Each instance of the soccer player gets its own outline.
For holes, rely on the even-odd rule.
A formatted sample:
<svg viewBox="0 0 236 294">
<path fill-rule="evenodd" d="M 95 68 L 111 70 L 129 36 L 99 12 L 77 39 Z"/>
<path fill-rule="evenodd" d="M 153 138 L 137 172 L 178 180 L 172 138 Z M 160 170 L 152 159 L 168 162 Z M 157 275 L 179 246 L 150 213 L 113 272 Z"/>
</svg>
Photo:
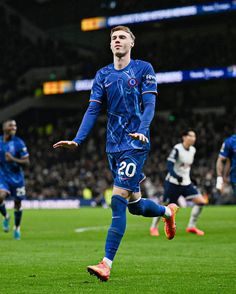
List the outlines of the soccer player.
<svg viewBox="0 0 236 294">
<path fill-rule="evenodd" d="M 229 171 L 230 177 L 230 181 L 232 186 L 233 192 L 233 194 L 236 198 L 236 151 L 235 153 L 236 147 L 236 134 L 233 134 L 233 135 L 227 138 L 226 139 L 222 145 L 220 152 L 217 159 L 216 168 L 217 176 L 216 187 L 222 194 L 224 187 L 224 183 L 223 176 L 227 174 Z"/>
<path fill-rule="evenodd" d="M 25 198 L 25 186 L 24 175 L 22 167 L 25 165 L 29 164 L 29 154 L 26 146 L 24 142 L 19 137 L 15 136 L 17 129 L 16 120 L 8 120 L 3 123 L 3 134 L 0 138 L 0 213 L 4 216 L 3 225 L 3 230 L 7 233 L 9 230 L 9 222 L 10 218 L 7 212 L 4 200 L 10 194 L 14 199 L 14 212 L 15 224 L 14 228 L 13 235 L 16 240 L 20 240 L 21 235 L 20 231 L 20 227 L 22 216 L 21 200 Z"/>
<path fill-rule="evenodd" d="M 204 235 L 204 231 L 200 230 L 195 226 L 204 205 L 207 204 L 207 200 L 203 197 L 196 187 L 192 182 L 190 176 L 191 166 L 193 162 L 196 151 L 194 146 L 196 139 L 196 133 L 192 130 L 188 130 L 182 134 L 182 142 L 174 146 L 167 160 L 167 165 L 168 173 L 165 180 L 164 189 L 164 194 L 163 199 L 164 203 L 172 202 L 177 203 L 180 197 L 183 196 L 187 200 L 191 200 L 194 204 L 188 225 L 186 229 L 186 232 L 195 234 L 200 236 Z M 159 236 L 158 226 L 159 218 L 157 217 L 153 219 L 150 229 L 150 236 Z"/>
<path fill-rule="evenodd" d="M 157 93 L 157 86 L 156 75 L 150 63 L 139 60 L 131 60 L 131 50 L 134 45 L 135 37 L 129 28 L 124 26 L 118 26 L 111 30 L 111 40 L 110 45 L 113 55 L 113 63 L 104 67 L 97 72 L 92 88 L 90 98 L 90 103 L 75 138 L 71 141 L 60 141 L 53 145 L 54 148 L 62 147 L 73 148 L 77 148 L 83 142 L 94 125 L 100 111 L 102 103 L 106 101 L 108 121 L 107 124 L 107 139 L 106 150 L 110 168 L 114 178 L 113 194 L 111 202 L 112 216 L 112 222 L 108 231 L 105 248 L 105 255 L 102 261 L 97 265 L 87 267 L 87 270 L 92 274 L 97 276 L 100 280 L 105 281 L 109 279 L 112 263 L 126 228 L 126 210 L 127 206 L 130 213 L 136 215 L 141 215 L 147 217 L 162 216 L 165 221 L 165 231 L 167 239 L 172 239 L 176 234 L 175 216 L 178 209 L 178 205 L 170 204 L 167 207 L 158 205 L 148 199 L 146 200 L 141 198 L 140 187 L 140 183 L 145 177 L 142 170 L 150 148 L 150 142 L 149 127 L 154 115 L 155 109 L 155 100 Z"/>
</svg>

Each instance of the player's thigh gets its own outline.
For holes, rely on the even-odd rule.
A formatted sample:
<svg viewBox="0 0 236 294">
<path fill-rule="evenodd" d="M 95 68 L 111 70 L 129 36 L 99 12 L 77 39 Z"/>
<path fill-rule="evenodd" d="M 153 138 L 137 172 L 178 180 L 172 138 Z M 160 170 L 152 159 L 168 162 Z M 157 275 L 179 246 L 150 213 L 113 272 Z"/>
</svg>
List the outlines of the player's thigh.
<svg viewBox="0 0 236 294">
<path fill-rule="evenodd" d="M 144 178 L 145 178 L 144 174 L 142 173 L 143 167 L 147 157 L 148 152 L 143 150 L 129 150 L 127 151 L 121 152 L 119 157 L 116 157 L 116 166 L 114 182 L 114 186 L 131 192 L 134 193 L 140 192 L 140 181 Z"/>
<path fill-rule="evenodd" d="M 146 177 L 144 173 L 141 173 L 140 176 L 139 181 L 134 189 L 134 190 L 131 194 L 129 200 L 129 202 L 137 201 L 138 200 L 142 197 L 140 184 L 146 179 Z"/>
<path fill-rule="evenodd" d="M 200 191 L 197 188 L 197 187 L 192 184 L 189 184 L 191 185 L 186 186 L 183 191 L 183 196 L 184 196 L 186 200 L 191 200 L 193 203 L 203 205 L 207 204 L 207 203 L 205 199 L 202 195 Z"/>
<path fill-rule="evenodd" d="M 10 193 L 10 188 L 6 181 L 4 180 L 5 179 L 0 177 L 0 201 L 2 202 Z"/>
<path fill-rule="evenodd" d="M 177 204 L 178 199 L 181 194 L 180 186 L 169 182 L 170 181 L 165 181 L 164 186 L 163 203 L 175 203 Z"/>
<path fill-rule="evenodd" d="M 24 185 L 21 185 L 17 186 L 12 186 L 11 189 L 11 196 L 14 198 L 15 202 L 20 202 L 26 198 L 26 190 Z"/>
<path fill-rule="evenodd" d="M 116 176 L 117 166 L 117 160 L 118 154 L 116 153 L 108 153 L 107 155 L 109 167 L 113 177 L 114 180 Z"/>
</svg>

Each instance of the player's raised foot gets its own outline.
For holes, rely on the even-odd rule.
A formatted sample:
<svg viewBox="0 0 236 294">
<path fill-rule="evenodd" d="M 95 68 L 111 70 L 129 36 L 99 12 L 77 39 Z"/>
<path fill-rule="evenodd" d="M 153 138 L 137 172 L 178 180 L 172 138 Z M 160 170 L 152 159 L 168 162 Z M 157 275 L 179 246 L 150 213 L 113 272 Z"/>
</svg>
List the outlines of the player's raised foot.
<svg viewBox="0 0 236 294">
<path fill-rule="evenodd" d="M 205 232 L 195 227 L 189 227 L 187 228 L 186 229 L 187 234 L 188 233 L 192 233 L 198 235 L 198 236 L 202 236 L 205 235 Z"/>
<path fill-rule="evenodd" d="M 3 224 L 3 231 L 7 233 L 8 231 L 9 233 L 10 227 L 10 217 L 9 216 L 5 218 L 4 217 Z"/>
<path fill-rule="evenodd" d="M 94 275 L 99 279 L 102 281 L 106 281 L 108 280 L 110 276 L 110 272 L 111 268 L 107 265 L 105 261 L 101 261 L 98 265 L 89 266 L 88 265 L 87 270 L 90 274 L 90 275 Z"/>
<path fill-rule="evenodd" d="M 172 203 L 171 202 L 168 206 L 170 209 L 172 214 L 171 215 L 169 218 L 165 218 L 164 220 L 165 224 L 164 228 L 165 232 L 166 238 L 170 240 L 174 238 L 176 233 L 176 222 L 175 224 L 176 213 L 177 213 L 179 208 L 176 204 Z"/>
<path fill-rule="evenodd" d="M 13 234 L 14 239 L 16 240 L 20 240 L 21 238 L 21 234 L 19 230 L 14 229 Z"/>
<path fill-rule="evenodd" d="M 150 236 L 159 236 L 159 232 L 158 228 L 152 227 L 154 228 L 150 228 Z"/>
</svg>

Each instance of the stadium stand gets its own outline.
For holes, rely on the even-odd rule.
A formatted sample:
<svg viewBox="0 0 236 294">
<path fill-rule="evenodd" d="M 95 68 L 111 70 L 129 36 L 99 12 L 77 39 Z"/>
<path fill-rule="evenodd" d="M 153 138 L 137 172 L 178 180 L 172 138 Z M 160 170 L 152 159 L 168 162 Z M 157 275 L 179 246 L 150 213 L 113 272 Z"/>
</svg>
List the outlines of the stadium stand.
<svg viewBox="0 0 236 294">
<path fill-rule="evenodd" d="M 52 148 L 53 143 L 63 138 L 72 139 L 76 133 L 77 127 L 81 118 L 79 114 L 71 116 L 65 113 L 61 118 L 44 124 L 26 125 L 22 125 L 19 131 L 20 135 L 25 138 L 31 154 L 31 165 L 26 171 L 28 194 L 30 199 L 64 198 L 65 199 L 78 197 L 83 199 L 83 190 L 88 187 L 92 192 L 92 197 L 95 198 L 104 194 L 107 189 L 111 187 L 112 179 L 108 166 L 107 160 L 104 154 L 105 120 L 101 117 L 91 135 L 86 142 L 78 151 L 59 150 L 53 151 Z M 166 173 L 166 159 L 173 145 L 179 140 L 182 130 L 191 127 L 195 129 L 197 133 L 197 152 L 192 175 L 203 192 L 207 193 L 212 203 L 219 201 L 218 197 L 215 190 L 215 163 L 223 138 L 231 134 L 236 112 L 233 112 L 229 115 L 223 112 L 219 113 L 212 111 L 202 114 L 199 112 L 190 111 L 187 113 L 179 113 L 173 112 L 167 114 L 163 112 L 160 116 L 155 118 L 152 128 L 152 149 L 145 170 L 147 176 L 157 188 L 157 196 L 161 196 L 163 187 L 163 183 Z"/>
<path fill-rule="evenodd" d="M 49 35 L 48 31 L 52 28 L 78 24 L 82 17 L 97 16 L 98 8 L 106 15 L 134 12 L 149 10 L 186 5 L 205 3 L 207 1 L 165 1 L 138 1 L 134 0 L 122 1 L 104 1 L 100 4 L 96 1 L 90 1 L 86 7 L 78 9 L 78 1 L 71 1 L 64 19 L 60 16 L 69 1 L 47 1 L 43 4 L 39 1 L 19 1 L 4 1 L 0 6 L 1 41 L 0 52 L 0 109 L 21 102 L 23 98 L 34 99 L 35 90 L 41 87 L 42 81 L 58 79 L 72 79 L 93 78 L 97 69 L 106 64 L 111 62 L 109 48 L 100 49 L 100 43 L 96 46 L 97 39 L 89 46 L 78 43 L 75 31 L 71 28 L 73 42 Z M 55 108 L 60 106 L 60 100 L 64 99 L 63 110 L 65 103 L 71 104 L 73 95 L 81 98 L 74 110 L 51 111 L 47 106 L 47 101 L 40 91 L 37 99 L 44 102 L 44 110 L 27 110 L 15 117 L 20 127 L 19 134 L 26 140 L 31 156 L 31 164 L 26 172 L 28 195 L 32 199 L 83 197 L 85 188 L 90 188 L 93 197 L 98 199 L 111 185 L 112 179 L 104 152 L 105 123 L 103 118 L 100 119 L 92 136 L 88 138 L 86 146 L 81 148 L 78 152 L 68 152 L 68 150 L 52 150 L 52 144 L 63 138 L 72 138 L 75 134 L 87 102 L 89 93 L 65 95 L 54 99 Z M 200 186 L 210 197 L 210 201 L 217 202 L 218 198 L 214 189 L 215 181 L 215 162 L 223 138 L 232 133 L 236 113 L 234 100 L 236 89 L 234 81 L 217 80 L 173 85 L 160 85 L 157 110 L 160 115 L 156 117 L 152 127 L 152 151 L 145 172 L 157 188 L 157 195 L 162 194 L 162 186 L 166 171 L 166 156 L 184 128 L 193 127 L 198 135 L 197 146 L 197 157 L 193 169 L 194 177 Z M 137 36 L 137 44 L 133 57 L 150 61 L 154 66 L 156 72 L 169 70 L 221 66 L 236 64 L 235 54 L 236 48 L 235 14 L 231 14 L 205 18 L 191 19 L 184 22 L 167 22 L 161 25 L 157 23 L 136 26 L 134 30 Z M 23 14 L 41 33 L 36 33 L 31 37 L 24 24 Z M 58 8 L 53 20 L 48 18 L 48 14 Z M 101 36 L 110 33 L 106 30 L 100 33 L 94 32 Z M 209 111 L 208 107 L 214 107 L 213 111 Z M 15 11 L 9 10 L 9 4 Z M 19 103 L 14 106 L 19 110 Z M 47 116 L 42 120 L 42 114 Z M 200 107 L 200 111 L 193 111 Z M 33 107 L 29 102 L 28 107 Z"/>
</svg>

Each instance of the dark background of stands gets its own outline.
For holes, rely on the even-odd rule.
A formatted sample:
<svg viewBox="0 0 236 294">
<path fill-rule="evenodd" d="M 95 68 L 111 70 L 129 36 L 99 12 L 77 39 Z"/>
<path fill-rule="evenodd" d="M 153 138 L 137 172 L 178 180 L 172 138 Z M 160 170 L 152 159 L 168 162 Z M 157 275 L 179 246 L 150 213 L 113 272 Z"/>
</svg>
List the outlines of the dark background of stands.
<svg viewBox="0 0 236 294">
<path fill-rule="evenodd" d="M 158 1 L 131 0 L 123 1 L 103 1 L 87 0 L 85 8 L 81 1 L 31 0 L 1 0 L 0 5 L 0 106 L 1 110 L 0 117 L 13 117 L 17 120 L 19 127 L 18 135 L 23 137 L 29 147 L 31 158 L 31 165 L 26 171 L 27 185 L 29 198 L 36 199 L 81 197 L 85 187 L 91 188 L 94 197 L 102 195 L 106 189 L 112 185 L 112 179 L 109 171 L 105 153 L 105 109 L 85 144 L 77 151 L 73 152 L 66 150 L 52 150 L 52 144 L 60 139 L 73 139 L 88 103 L 89 92 L 85 92 L 48 96 L 42 96 L 42 82 L 50 80 L 92 78 L 100 67 L 112 62 L 112 57 L 109 47 L 110 28 L 91 32 L 80 32 L 80 22 L 82 18 L 97 16 L 107 16 L 195 4 L 208 3 L 213 1 L 166 0 Z M 236 87 L 234 79 L 160 85 L 155 119 L 152 124 L 152 151 L 144 171 L 155 187 L 154 194 L 161 195 L 163 182 L 166 172 L 166 158 L 173 145 L 180 141 L 180 133 L 187 128 L 194 128 L 198 135 L 196 160 L 193 166 L 193 176 L 203 191 L 210 195 L 210 202 L 215 203 L 225 200 L 219 200 L 215 190 L 215 163 L 219 149 L 225 137 L 234 132 L 236 112 Z M 148 23 L 130 26 L 136 36 L 136 45 L 133 51 L 133 58 L 143 59 L 152 63 L 156 72 L 232 65 L 236 63 L 236 12 L 190 17 L 176 20 Z"/>
</svg>

